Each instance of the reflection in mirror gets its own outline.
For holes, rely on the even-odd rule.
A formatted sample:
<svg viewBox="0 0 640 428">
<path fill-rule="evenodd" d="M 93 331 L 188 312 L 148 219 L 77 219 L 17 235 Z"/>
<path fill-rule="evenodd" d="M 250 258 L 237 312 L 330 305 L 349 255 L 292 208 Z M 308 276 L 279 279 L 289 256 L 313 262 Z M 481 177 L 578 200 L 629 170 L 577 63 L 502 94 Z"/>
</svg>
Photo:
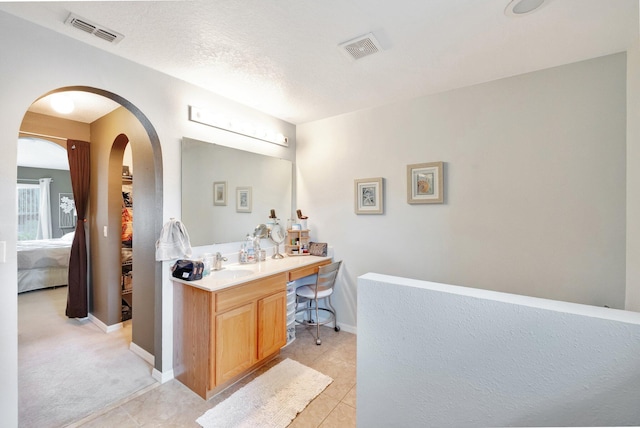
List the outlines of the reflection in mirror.
<svg viewBox="0 0 640 428">
<path fill-rule="evenodd" d="M 292 165 L 291 161 L 186 138 L 182 140 L 182 221 L 188 229 L 191 245 L 198 246 L 242 241 L 248 233 L 253 233 L 257 225 L 267 222 L 271 208 L 282 218 L 288 218 L 292 212 Z M 237 188 L 251 188 L 250 194 L 251 201 L 237 200 Z M 245 190 L 241 195 L 244 199 L 247 195 Z"/>
<path fill-rule="evenodd" d="M 253 235 L 255 235 L 253 236 L 260 239 L 267 238 L 269 233 L 268 227 L 264 224 L 260 224 L 255 227 Z"/>
</svg>

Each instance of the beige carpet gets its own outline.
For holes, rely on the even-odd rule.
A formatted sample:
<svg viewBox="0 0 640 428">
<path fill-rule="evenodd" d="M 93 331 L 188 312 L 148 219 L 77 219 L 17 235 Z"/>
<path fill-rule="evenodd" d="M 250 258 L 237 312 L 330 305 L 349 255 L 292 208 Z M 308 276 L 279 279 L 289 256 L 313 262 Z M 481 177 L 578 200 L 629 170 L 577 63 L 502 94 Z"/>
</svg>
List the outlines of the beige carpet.
<svg viewBox="0 0 640 428">
<path fill-rule="evenodd" d="M 290 359 L 285 359 L 237 391 L 224 401 L 208 411 L 195 421 L 205 428 L 222 428 L 226 427 L 243 428 L 284 428 L 318 395 L 334 380 L 330 377 Z"/>
<path fill-rule="evenodd" d="M 139 390 L 155 383 L 152 377 L 150 365 L 129 350 L 131 335 L 131 321 L 125 323 L 125 328 L 108 334 L 103 332 L 91 322 L 68 319 L 64 314 L 66 303 L 66 287 L 22 293 L 18 296 L 19 388 L 19 427 L 63 427 L 124 398 Z"/>
</svg>

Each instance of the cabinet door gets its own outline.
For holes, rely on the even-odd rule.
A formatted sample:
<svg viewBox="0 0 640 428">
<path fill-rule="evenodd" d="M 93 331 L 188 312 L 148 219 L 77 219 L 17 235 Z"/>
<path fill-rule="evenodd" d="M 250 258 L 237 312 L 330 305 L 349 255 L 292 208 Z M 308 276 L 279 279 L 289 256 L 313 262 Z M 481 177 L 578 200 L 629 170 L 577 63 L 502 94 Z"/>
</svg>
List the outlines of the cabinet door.
<svg viewBox="0 0 640 428">
<path fill-rule="evenodd" d="M 216 356 L 215 362 L 216 384 L 222 383 L 241 373 L 253 365 L 256 361 L 256 344 L 257 340 L 256 329 L 256 306 L 255 301 L 223 313 L 216 316 L 216 348 L 215 352 Z"/>
<path fill-rule="evenodd" d="M 258 360 L 262 359 L 277 351 L 286 344 L 286 292 L 283 291 L 259 300 L 258 303 Z"/>
</svg>

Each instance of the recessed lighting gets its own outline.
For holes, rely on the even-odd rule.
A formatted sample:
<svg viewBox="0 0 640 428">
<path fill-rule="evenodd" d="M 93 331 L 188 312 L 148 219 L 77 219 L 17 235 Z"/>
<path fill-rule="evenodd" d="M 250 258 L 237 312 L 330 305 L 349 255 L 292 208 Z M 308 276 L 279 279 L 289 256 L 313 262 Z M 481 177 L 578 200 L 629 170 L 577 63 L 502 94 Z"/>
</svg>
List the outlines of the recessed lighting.
<svg viewBox="0 0 640 428">
<path fill-rule="evenodd" d="M 508 16 L 522 16 L 533 12 L 537 10 L 550 0 L 512 0 L 505 9 L 504 13 Z"/>
<path fill-rule="evenodd" d="M 57 112 L 61 114 L 67 114 L 71 113 L 74 109 L 74 103 L 70 96 L 64 93 L 55 93 L 50 96 L 50 103 L 52 108 Z"/>
</svg>

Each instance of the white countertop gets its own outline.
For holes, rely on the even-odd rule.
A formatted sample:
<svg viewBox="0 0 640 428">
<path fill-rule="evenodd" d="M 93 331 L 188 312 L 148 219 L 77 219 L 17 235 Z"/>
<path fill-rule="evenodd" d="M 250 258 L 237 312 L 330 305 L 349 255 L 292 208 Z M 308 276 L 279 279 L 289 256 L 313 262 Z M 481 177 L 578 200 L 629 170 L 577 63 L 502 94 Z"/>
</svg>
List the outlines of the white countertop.
<svg viewBox="0 0 640 428">
<path fill-rule="evenodd" d="M 264 261 L 248 264 L 223 264 L 223 269 L 219 271 L 212 271 L 210 275 L 198 281 L 187 281 L 172 277 L 172 281 L 182 283 L 211 292 L 218 291 L 233 286 L 258 279 L 303 267 L 326 260 L 331 260 L 331 257 L 309 256 L 286 256 L 282 259 L 276 259 L 268 258 Z M 236 274 L 247 274 L 243 276 L 236 276 Z"/>
</svg>

